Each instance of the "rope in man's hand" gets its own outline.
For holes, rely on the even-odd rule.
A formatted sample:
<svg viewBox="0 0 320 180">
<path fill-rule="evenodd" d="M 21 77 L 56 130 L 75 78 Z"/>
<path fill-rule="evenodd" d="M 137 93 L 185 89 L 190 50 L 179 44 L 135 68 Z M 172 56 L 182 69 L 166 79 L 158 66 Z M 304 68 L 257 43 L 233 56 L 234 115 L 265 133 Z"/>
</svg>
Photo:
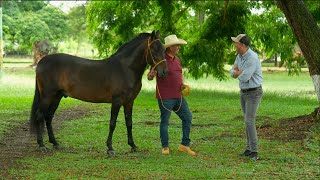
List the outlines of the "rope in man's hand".
<svg viewBox="0 0 320 180">
<path fill-rule="evenodd" d="M 182 84 L 181 87 L 182 95 L 185 97 L 189 95 L 190 93 L 190 87 L 188 85 L 184 84 Z"/>
</svg>

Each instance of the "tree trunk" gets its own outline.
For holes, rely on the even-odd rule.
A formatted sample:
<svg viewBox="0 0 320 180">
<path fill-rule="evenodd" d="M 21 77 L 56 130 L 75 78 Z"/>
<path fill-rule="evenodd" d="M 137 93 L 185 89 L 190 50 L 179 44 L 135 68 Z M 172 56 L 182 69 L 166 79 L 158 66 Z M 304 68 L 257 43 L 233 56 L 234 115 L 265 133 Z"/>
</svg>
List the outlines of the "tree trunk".
<svg viewBox="0 0 320 180">
<path fill-rule="evenodd" d="M 278 56 L 277 53 L 275 53 L 274 58 L 274 66 L 277 67 L 278 66 L 278 62 L 277 57 Z"/>
<path fill-rule="evenodd" d="M 2 0 L 0 0 L 0 76 L 3 68 L 3 41 L 2 43 L 3 39 L 3 32 L 2 17 L 3 16 L 2 9 Z"/>
<path fill-rule="evenodd" d="M 293 31 L 293 32 L 297 39 L 298 43 L 307 62 L 309 68 L 309 72 L 314 84 L 315 90 L 317 94 L 319 106 L 320 106 L 320 47 L 320 43 L 319 39 L 320 35 L 320 30 L 315 20 L 311 14 L 302 0 L 278 0 L 277 3 L 282 12 L 285 14 L 287 20 Z"/>
</svg>

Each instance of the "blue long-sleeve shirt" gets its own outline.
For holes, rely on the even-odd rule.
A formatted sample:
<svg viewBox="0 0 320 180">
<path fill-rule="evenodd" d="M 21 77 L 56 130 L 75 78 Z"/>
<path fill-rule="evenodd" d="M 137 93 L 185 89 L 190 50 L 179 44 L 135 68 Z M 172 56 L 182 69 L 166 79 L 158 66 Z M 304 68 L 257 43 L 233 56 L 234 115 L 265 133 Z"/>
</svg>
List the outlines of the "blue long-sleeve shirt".
<svg viewBox="0 0 320 180">
<path fill-rule="evenodd" d="M 262 85 L 262 80 L 263 82 L 262 76 L 262 72 L 261 63 L 259 58 L 257 54 L 249 48 L 246 53 L 242 55 L 238 54 L 235 60 L 234 65 L 234 66 L 238 66 L 239 70 L 243 71 L 242 72 L 237 78 L 239 79 L 239 85 L 240 89 L 246 89 L 258 87 Z M 230 71 L 230 75 L 233 77 L 234 70 L 232 68 Z"/>
</svg>

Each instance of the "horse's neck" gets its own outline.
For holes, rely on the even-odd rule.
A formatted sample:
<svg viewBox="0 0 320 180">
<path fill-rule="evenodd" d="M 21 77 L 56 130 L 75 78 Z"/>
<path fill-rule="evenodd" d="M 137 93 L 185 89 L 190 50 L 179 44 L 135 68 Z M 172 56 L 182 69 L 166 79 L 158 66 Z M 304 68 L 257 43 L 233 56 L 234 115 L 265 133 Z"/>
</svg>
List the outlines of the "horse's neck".
<svg viewBox="0 0 320 180">
<path fill-rule="evenodd" d="M 142 76 L 146 67 L 147 63 L 145 59 L 145 55 L 144 51 L 145 44 L 143 43 L 142 42 L 139 46 L 132 51 L 130 53 L 132 55 L 127 55 L 128 53 L 124 53 L 121 55 L 127 54 L 124 56 L 126 56 L 121 62 L 122 65 L 127 68 L 132 70 L 138 74 L 138 75 Z"/>
</svg>

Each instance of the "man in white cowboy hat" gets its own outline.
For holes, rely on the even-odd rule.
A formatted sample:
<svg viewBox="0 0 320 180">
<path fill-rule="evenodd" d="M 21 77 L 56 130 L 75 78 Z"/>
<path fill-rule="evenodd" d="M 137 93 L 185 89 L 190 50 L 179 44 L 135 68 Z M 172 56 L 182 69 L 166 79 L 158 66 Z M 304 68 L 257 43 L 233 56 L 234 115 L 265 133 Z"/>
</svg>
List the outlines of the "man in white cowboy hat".
<svg viewBox="0 0 320 180">
<path fill-rule="evenodd" d="M 185 99 L 182 94 L 183 89 L 187 87 L 183 82 L 182 67 L 180 61 L 180 59 L 176 56 L 179 52 L 181 45 L 188 44 L 185 40 L 177 38 L 175 34 L 165 37 L 165 42 L 164 46 L 166 49 L 165 53 L 165 57 L 167 64 L 168 70 L 167 77 L 163 78 L 157 77 L 156 98 L 158 99 L 158 103 L 161 115 L 160 118 L 161 119 L 160 126 L 160 136 L 162 147 L 162 154 L 166 155 L 170 153 L 169 142 L 169 138 L 168 131 L 170 116 L 172 111 L 178 115 L 182 121 L 182 138 L 181 143 L 178 148 L 178 151 L 185 152 L 191 155 L 198 155 L 193 151 L 189 148 L 191 140 L 189 139 L 192 118 L 192 115 L 190 111 L 187 103 Z M 151 80 L 156 76 L 156 72 L 151 70 L 148 74 L 148 79 Z"/>
<path fill-rule="evenodd" d="M 241 108 L 243 112 L 244 116 L 246 131 L 246 150 L 240 155 L 246 156 L 255 161 L 258 159 L 258 140 L 256 128 L 255 124 L 256 118 L 256 113 L 260 104 L 263 92 L 262 89 L 262 73 L 261 64 L 260 60 L 258 56 L 254 51 L 249 48 L 250 42 L 249 37 L 245 34 L 240 34 L 236 37 L 231 37 L 232 40 L 238 54 L 236 58 L 233 66 L 230 71 L 230 75 L 234 78 L 238 78 L 239 82 L 240 89 L 240 96 Z"/>
</svg>

